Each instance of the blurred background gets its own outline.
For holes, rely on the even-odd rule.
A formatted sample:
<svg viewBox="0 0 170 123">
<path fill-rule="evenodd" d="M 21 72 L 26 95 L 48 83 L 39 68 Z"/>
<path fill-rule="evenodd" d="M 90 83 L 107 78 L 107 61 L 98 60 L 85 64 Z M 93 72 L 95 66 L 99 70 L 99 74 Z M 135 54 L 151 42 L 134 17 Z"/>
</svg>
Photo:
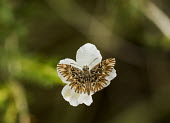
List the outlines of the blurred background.
<svg viewBox="0 0 170 123">
<path fill-rule="evenodd" d="M 0 0 L 0 123 L 93 123 L 170 123 L 170 17 L 170 0 L 89 0 Z M 56 70 L 56 66 L 60 59 L 69 58 L 75 59 L 76 52 L 79 47 L 88 42 L 95 44 L 100 51 L 104 59 L 112 57 L 116 58 L 117 63 L 115 67 L 118 75 L 107 88 L 93 95 L 93 102 L 91 106 L 81 105 L 77 107 L 72 107 L 62 98 L 61 91 L 64 85 L 58 77 Z"/>
</svg>

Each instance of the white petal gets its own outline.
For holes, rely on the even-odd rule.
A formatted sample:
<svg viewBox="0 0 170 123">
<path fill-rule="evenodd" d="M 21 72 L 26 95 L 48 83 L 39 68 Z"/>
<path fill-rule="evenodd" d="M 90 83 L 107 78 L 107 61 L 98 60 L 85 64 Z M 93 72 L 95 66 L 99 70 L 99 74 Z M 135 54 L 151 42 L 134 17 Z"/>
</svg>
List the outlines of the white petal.
<svg viewBox="0 0 170 123">
<path fill-rule="evenodd" d="M 60 60 L 59 64 L 69 64 L 74 65 L 72 66 L 78 67 L 76 62 L 72 59 L 66 58 L 67 59 Z M 71 63 L 72 63 L 73 64 L 71 64 Z"/>
<path fill-rule="evenodd" d="M 79 94 L 77 93 L 68 86 L 70 85 L 66 85 L 63 89 L 61 93 L 62 93 L 63 98 L 70 103 L 70 105 L 74 106 L 78 106 L 78 105 L 83 103 L 89 106 L 91 106 L 89 105 L 93 102 L 92 97 L 91 95 L 83 94 Z"/>
<path fill-rule="evenodd" d="M 66 101 L 69 101 L 70 99 L 71 93 L 72 95 L 72 91 L 69 86 L 70 85 L 65 85 L 64 88 L 63 88 L 61 93 L 63 97 Z"/>
<path fill-rule="evenodd" d="M 81 105 L 83 103 L 87 105 L 88 106 L 90 106 L 93 101 L 92 98 L 92 96 L 87 94 L 81 94 L 78 100 L 78 101 Z"/>
<path fill-rule="evenodd" d="M 60 60 L 59 64 L 70 64 L 73 66 L 78 67 L 76 68 L 82 69 L 78 66 L 77 65 L 77 64 L 74 60 L 67 58 L 66 59 Z M 68 79 L 64 77 L 63 77 L 58 70 L 57 68 L 58 75 L 63 82 L 65 83 L 69 83 L 69 81 L 65 81 Z M 72 63 L 73 64 L 71 64 L 71 63 Z"/>
<path fill-rule="evenodd" d="M 79 94 L 74 92 L 73 94 L 72 92 L 72 96 L 71 96 L 69 101 L 70 105 L 74 106 L 78 106 L 80 104 L 78 102 Z"/>
<path fill-rule="evenodd" d="M 102 58 L 102 57 L 99 50 L 97 49 L 95 45 L 88 43 L 84 45 L 77 50 L 76 59 L 77 63 L 81 66 L 83 67 L 84 65 L 88 65 L 90 69 L 96 65 L 101 62 Z"/>
<path fill-rule="evenodd" d="M 107 86 L 106 84 L 105 87 L 106 87 L 111 83 L 109 82 L 117 76 L 116 71 L 114 68 L 113 69 L 109 74 L 110 75 L 105 78 L 108 80 Z"/>
<path fill-rule="evenodd" d="M 63 89 L 61 93 L 62 93 L 63 98 L 70 103 L 70 105 L 74 106 L 78 106 L 79 103 L 78 102 L 79 94 L 74 92 L 69 86 L 70 85 L 66 85 Z"/>
</svg>

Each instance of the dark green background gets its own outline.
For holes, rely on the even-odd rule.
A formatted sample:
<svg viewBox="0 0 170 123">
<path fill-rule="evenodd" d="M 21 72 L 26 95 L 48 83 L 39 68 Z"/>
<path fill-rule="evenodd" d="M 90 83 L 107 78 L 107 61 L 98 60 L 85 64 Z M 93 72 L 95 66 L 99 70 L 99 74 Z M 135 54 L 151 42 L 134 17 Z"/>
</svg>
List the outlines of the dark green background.
<svg viewBox="0 0 170 123">
<path fill-rule="evenodd" d="M 147 0 L 0 0 L 0 123 L 170 123 L 170 32 L 168 31 L 170 24 L 166 23 L 166 18 L 170 17 L 170 1 L 166 0 L 155 0 L 151 1 Z M 77 49 L 86 43 L 93 43 L 100 51 L 104 59 L 112 57 L 116 57 L 116 64 L 117 76 L 107 88 L 93 95 L 93 103 L 89 107 L 83 104 L 76 107 L 72 107 L 62 98 L 61 91 L 64 85 L 58 77 L 56 70 L 56 66 L 60 59 L 69 58 L 75 59 Z M 165 27 L 161 28 L 161 24 L 165 24 Z"/>
</svg>

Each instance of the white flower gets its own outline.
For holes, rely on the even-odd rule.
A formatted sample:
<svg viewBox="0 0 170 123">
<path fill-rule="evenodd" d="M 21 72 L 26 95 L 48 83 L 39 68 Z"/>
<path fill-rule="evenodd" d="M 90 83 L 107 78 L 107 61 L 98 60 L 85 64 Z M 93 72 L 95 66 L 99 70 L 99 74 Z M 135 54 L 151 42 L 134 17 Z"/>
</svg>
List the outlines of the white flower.
<svg viewBox="0 0 170 123">
<path fill-rule="evenodd" d="M 59 64 L 66 64 L 71 65 L 82 70 L 83 66 L 88 65 L 89 69 L 91 69 L 96 65 L 101 62 L 102 58 L 102 57 L 99 50 L 97 49 L 95 45 L 88 43 L 78 49 L 76 56 L 76 61 L 73 60 L 68 58 L 65 59 L 60 61 Z M 70 105 L 74 106 L 78 106 L 78 105 L 83 103 L 89 106 L 90 106 L 93 101 L 92 98 L 93 93 L 90 93 L 89 95 L 86 93 L 81 93 L 81 94 L 76 92 L 69 86 L 70 82 L 66 80 L 68 79 L 64 77 L 63 77 L 57 68 L 58 75 L 65 84 L 66 82 L 66 84 L 61 93 L 62 93 L 63 98 L 70 103 Z M 106 78 L 107 82 L 108 81 L 105 87 L 109 85 L 111 80 L 115 78 L 116 76 L 116 71 L 113 67 L 113 69 Z"/>
</svg>

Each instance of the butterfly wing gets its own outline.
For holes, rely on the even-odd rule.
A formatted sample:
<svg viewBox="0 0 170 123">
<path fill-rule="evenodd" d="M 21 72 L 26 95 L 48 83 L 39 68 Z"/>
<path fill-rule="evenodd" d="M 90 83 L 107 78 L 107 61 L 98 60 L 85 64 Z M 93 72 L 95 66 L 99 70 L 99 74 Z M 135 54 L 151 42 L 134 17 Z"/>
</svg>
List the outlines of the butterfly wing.
<svg viewBox="0 0 170 123">
<path fill-rule="evenodd" d="M 91 74 L 93 79 L 92 82 L 92 91 L 95 92 L 96 92 L 102 89 L 107 85 L 108 81 L 106 78 L 113 69 L 115 65 L 116 61 L 115 62 L 115 58 L 111 58 L 104 60 L 100 63 L 93 67 L 90 71 Z"/>
<path fill-rule="evenodd" d="M 75 67 L 71 65 L 65 64 L 58 64 L 57 67 L 58 71 L 61 75 L 62 76 L 67 79 L 65 80 L 71 83 L 68 85 L 72 88 L 70 89 L 74 89 L 76 91 L 74 92 L 80 93 L 85 92 L 85 86 L 82 79 L 82 70 L 79 70 L 81 69 Z"/>
</svg>

